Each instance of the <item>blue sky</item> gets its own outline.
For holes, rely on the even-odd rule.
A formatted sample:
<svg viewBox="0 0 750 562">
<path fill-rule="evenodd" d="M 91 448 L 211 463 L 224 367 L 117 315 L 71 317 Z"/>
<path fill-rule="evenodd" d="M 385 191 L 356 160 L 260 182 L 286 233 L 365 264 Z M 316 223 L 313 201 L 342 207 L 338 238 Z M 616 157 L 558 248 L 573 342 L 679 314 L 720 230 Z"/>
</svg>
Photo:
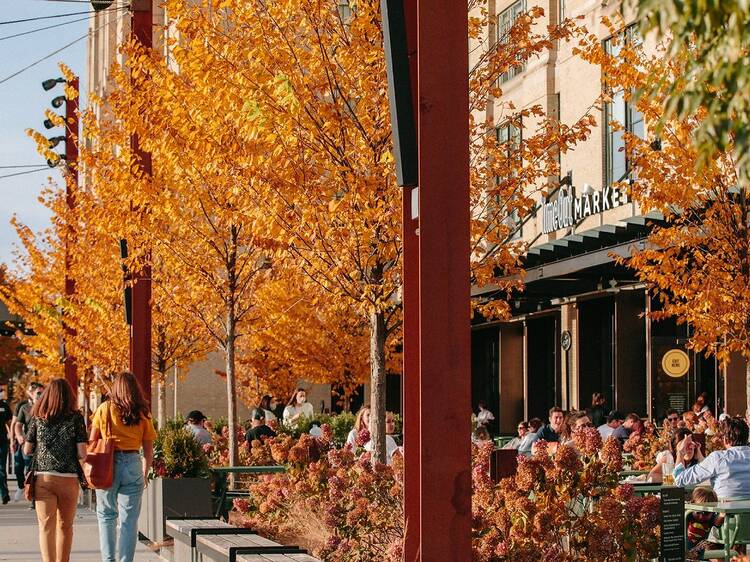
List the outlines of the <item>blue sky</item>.
<svg viewBox="0 0 750 562">
<path fill-rule="evenodd" d="M 25 130 L 31 128 L 46 132 L 42 125 L 43 115 L 52 98 L 63 93 L 61 84 L 49 92 L 42 91 L 41 81 L 61 76 L 56 64 L 63 61 L 81 77 L 81 91 L 86 89 L 86 58 L 87 40 L 84 39 L 17 76 L 0 84 L 0 167 L 37 164 L 44 164 L 43 159 L 37 154 L 32 139 L 26 135 Z M 48 26 L 87 18 L 86 14 L 14 24 L 0 24 L 0 81 L 87 33 L 88 19 L 19 37 L 3 39 L 8 36 Z M 37 199 L 49 176 L 61 182 L 61 176 L 56 170 L 48 170 L 7 178 L 0 178 L 0 262 L 11 263 L 12 249 L 18 240 L 9 220 L 14 215 L 37 232 L 49 225 L 49 213 Z M 42 0 L 0 0 L 0 22 L 6 21 L 86 11 L 91 9 L 88 3 Z M 0 177 L 29 169 L 0 168 Z M 63 133 L 61 129 L 53 129 L 50 136 Z M 58 148 L 65 150 L 62 143 Z"/>
</svg>

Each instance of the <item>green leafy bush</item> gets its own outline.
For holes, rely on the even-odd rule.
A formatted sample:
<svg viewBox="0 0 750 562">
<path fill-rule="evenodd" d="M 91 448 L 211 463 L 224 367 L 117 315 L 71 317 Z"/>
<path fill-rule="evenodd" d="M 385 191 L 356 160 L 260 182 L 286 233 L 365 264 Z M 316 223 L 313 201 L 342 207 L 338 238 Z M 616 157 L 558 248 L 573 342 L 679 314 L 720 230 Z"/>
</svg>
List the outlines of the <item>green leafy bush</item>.
<svg viewBox="0 0 750 562">
<path fill-rule="evenodd" d="M 164 478 L 177 478 L 208 477 L 209 462 L 208 457 L 202 445 L 196 441 L 191 431 L 186 429 L 182 426 L 176 428 L 168 426 L 159 431 L 154 446 L 154 457 L 153 466 L 149 476 L 151 479 L 159 477 Z"/>
<path fill-rule="evenodd" d="M 349 412 L 344 412 L 335 415 L 325 414 L 316 414 L 312 417 L 301 417 L 295 426 L 281 422 L 277 433 L 290 436 L 297 439 L 303 434 L 309 433 L 311 429 L 314 425 L 321 427 L 325 424 L 330 425 L 332 432 L 332 444 L 337 447 L 341 447 L 345 444 L 348 434 L 354 426 L 355 415 Z"/>
</svg>

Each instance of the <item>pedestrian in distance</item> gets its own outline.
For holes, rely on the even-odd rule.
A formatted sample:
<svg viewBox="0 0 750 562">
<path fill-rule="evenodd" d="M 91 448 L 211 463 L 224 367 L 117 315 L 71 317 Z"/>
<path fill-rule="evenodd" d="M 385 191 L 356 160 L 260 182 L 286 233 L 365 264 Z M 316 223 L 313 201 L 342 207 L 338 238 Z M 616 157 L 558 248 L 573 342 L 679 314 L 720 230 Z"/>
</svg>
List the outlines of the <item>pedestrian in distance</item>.
<svg viewBox="0 0 750 562">
<path fill-rule="evenodd" d="M 297 388 L 288 403 L 283 413 L 283 422 L 289 425 L 296 426 L 301 417 L 312 418 L 314 413 L 313 405 L 307 401 L 306 390 L 302 388 Z"/>
<path fill-rule="evenodd" d="M 357 448 L 357 438 L 361 431 L 366 430 L 369 432 L 370 412 L 370 406 L 364 404 L 356 414 L 353 428 L 348 434 L 346 442 L 353 450 Z"/>
<path fill-rule="evenodd" d="M 197 442 L 203 445 L 212 443 L 212 438 L 210 432 L 205 427 L 206 416 L 200 411 L 194 410 L 189 413 L 186 420 L 186 424 L 185 428 L 191 432 Z"/>
<path fill-rule="evenodd" d="M 96 489 L 97 516 L 99 527 L 101 556 L 102 562 L 133 562 L 138 535 L 137 524 L 141 507 L 142 495 L 153 460 L 153 443 L 156 437 L 149 407 L 140 384 L 132 373 L 124 372 L 115 377 L 109 399 L 98 407 L 92 419 L 90 441 L 95 441 L 102 436 L 114 439 L 114 465 L 113 484 L 109 489 Z M 111 428 L 111 433 L 107 433 L 107 427 Z"/>
<path fill-rule="evenodd" d="M 17 407 L 12 428 L 14 434 L 15 456 L 14 468 L 18 484 L 18 488 L 14 500 L 19 501 L 23 498 L 23 492 L 25 476 L 29 469 L 31 461 L 31 456 L 24 454 L 24 450 L 25 435 L 28 429 L 32 416 L 32 411 L 34 403 L 42 396 L 44 389 L 43 385 L 36 382 L 31 382 L 27 390 L 28 400 L 20 403 Z"/>
<path fill-rule="evenodd" d="M 13 418 L 13 414 L 10 406 L 5 398 L 5 388 L 0 388 L 0 495 L 2 500 L 2 504 L 5 505 L 10 501 L 9 491 L 7 485 L 7 463 L 11 436 L 10 423 Z"/>
<path fill-rule="evenodd" d="M 77 401 L 72 388 L 64 378 L 53 380 L 33 406 L 31 419 L 25 436 L 24 453 L 29 456 L 34 455 L 31 470 L 34 470 L 33 491 L 39 530 L 39 542 L 43 562 L 69 562 L 73 538 L 73 531 L 80 486 L 85 485 L 85 481 L 79 460 L 85 458 L 87 437 L 83 415 L 76 409 Z"/>
</svg>

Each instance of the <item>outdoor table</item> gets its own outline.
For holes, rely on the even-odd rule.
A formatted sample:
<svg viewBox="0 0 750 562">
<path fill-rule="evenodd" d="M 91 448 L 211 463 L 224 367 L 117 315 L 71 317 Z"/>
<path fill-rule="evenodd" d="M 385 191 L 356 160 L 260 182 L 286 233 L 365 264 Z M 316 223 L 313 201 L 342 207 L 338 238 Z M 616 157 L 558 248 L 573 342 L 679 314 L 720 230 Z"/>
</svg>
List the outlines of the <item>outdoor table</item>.
<svg viewBox="0 0 750 562">
<path fill-rule="evenodd" d="M 649 471 L 645 470 L 623 470 L 617 473 L 621 478 L 625 478 L 631 476 L 636 476 L 645 475 L 649 473 Z"/>
<path fill-rule="evenodd" d="M 275 465 L 273 466 L 251 466 L 229 467 L 213 467 L 209 469 L 215 479 L 216 485 L 213 497 L 218 499 L 216 513 L 216 518 L 224 514 L 224 507 L 228 493 L 229 493 L 227 480 L 229 474 L 248 474 L 257 475 L 279 473 L 286 472 L 286 466 Z"/>
<path fill-rule="evenodd" d="M 675 487 L 672 485 L 666 485 L 662 483 L 650 482 L 632 482 L 620 481 L 620 485 L 631 484 L 634 488 L 634 493 L 637 495 L 657 494 L 661 492 L 662 488 L 668 488 Z M 698 486 L 689 485 L 684 487 L 686 492 L 690 492 Z"/>
<path fill-rule="evenodd" d="M 722 527 L 722 533 L 724 541 L 724 546 L 723 555 L 726 562 L 730 562 L 732 555 L 731 548 L 737 537 L 739 526 L 739 516 L 742 514 L 750 514 L 750 500 L 698 503 L 685 502 L 685 507 L 686 511 L 700 511 L 716 513 L 726 515 Z M 735 521 L 734 529 L 730 529 L 730 519 Z"/>
</svg>

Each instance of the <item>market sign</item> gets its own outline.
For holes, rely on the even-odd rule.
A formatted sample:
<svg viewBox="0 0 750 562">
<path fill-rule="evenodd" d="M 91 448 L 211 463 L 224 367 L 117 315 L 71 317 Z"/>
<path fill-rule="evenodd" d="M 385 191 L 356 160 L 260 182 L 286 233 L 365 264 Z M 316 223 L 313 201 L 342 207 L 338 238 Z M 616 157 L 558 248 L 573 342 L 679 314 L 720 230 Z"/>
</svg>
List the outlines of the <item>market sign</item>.
<svg viewBox="0 0 750 562">
<path fill-rule="evenodd" d="M 665 353 L 662 359 L 662 368 L 667 375 L 674 378 L 679 378 L 683 376 L 688 372 L 690 365 L 689 355 L 680 349 L 671 349 Z"/>
<path fill-rule="evenodd" d="M 574 187 L 561 187 L 558 192 L 556 201 L 549 201 L 544 195 L 541 200 L 542 218 L 542 232 L 546 234 L 565 228 L 572 227 L 590 215 L 601 213 L 626 204 L 628 200 L 626 192 L 609 186 L 597 191 L 587 184 L 584 183 L 583 194 L 576 196 Z"/>
</svg>

